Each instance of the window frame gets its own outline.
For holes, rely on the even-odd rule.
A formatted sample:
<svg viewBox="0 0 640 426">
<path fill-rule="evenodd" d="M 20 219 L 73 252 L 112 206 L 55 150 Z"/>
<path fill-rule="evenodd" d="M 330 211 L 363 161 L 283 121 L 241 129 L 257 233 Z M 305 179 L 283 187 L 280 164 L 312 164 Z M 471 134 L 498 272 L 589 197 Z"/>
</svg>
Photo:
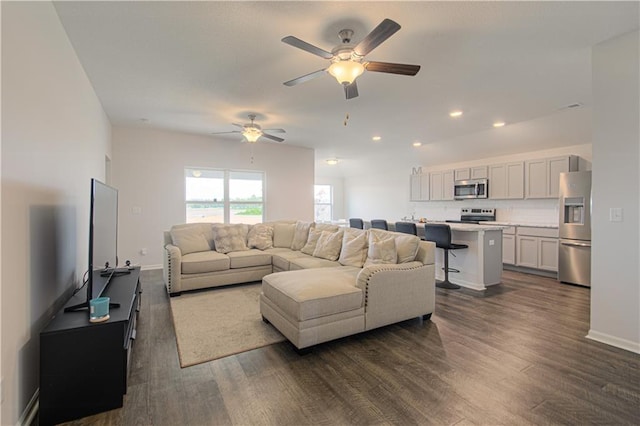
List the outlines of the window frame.
<svg viewBox="0 0 640 426">
<path fill-rule="evenodd" d="M 317 206 L 328 206 L 329 210 L 329 217 L 328 222 L 333 221 L 333 210 L 334 204 L 333 185 L 329 184 L 314 184 L 314 221 L 320 221 L 316 215 L 316 210 Z M 316 195 L 318 187 L 329 187 L 329 203 L 316 202 Z"/>
<path fill-rule="evenodd" d="M 231 224 L 231 216 L 232 206 L 237 205 L 253 205 L 261 207 L 261 211 L 260 222 L 264 222 L 266 210 L 266 172 L 257 170 L 224 169 L 201 167 L 184 167 L 184 181 L 185 223 L 218 223 L 220 222 L 198 221 L 190 221 L 188 213 L 189 205 L 196 204 L 222 204 L 223 213 L 222 218 L 222 223 Z M 193 172 L 205 172 L 222 173 L 223 185 L 223 197 L 222 201 L 212 201 L 204 199 L 192 200 L 187 200 L 187 178 L 191 176 L 196 177 Z M 261 179 L 261 201 L 233 201 L 230 199 L 231 187 L 231 181 L 234 173 L 242 174 L 243 173 L 260 175 Z M 236 224 L 242 222 L 232 222 Z"/>
</svg>

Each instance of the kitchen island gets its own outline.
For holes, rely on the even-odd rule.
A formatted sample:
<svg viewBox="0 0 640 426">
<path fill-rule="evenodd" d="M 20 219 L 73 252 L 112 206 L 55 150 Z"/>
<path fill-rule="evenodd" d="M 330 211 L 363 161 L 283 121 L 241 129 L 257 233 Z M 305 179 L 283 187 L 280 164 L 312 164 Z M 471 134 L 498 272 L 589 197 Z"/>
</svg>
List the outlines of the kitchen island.
<svg viewBox="0 0 640 426">
<path fill-rule="evenodd" d="M 452 229 L 452 242 L 470 246 L 465 249 L 453 250 L 449 251 L 449 267 L 460 271 L 459 273 L 449 272 L 449 282 L 468 288 L 481 291 L 492 285 L 501 283 L 503 266 L 502 261 L 502 230 L 508 227 L 494 224 L 490 225 L 455 223 L 446 223 Z M 444 250 L 436 249 L 436 277 L 439 281 L 444 279 Z M 424 223 L 417 223 L 419 236 L 424 237 Z M 443 222 L 427 222 L 431 223 L 445 223 Z"/>
</svg>

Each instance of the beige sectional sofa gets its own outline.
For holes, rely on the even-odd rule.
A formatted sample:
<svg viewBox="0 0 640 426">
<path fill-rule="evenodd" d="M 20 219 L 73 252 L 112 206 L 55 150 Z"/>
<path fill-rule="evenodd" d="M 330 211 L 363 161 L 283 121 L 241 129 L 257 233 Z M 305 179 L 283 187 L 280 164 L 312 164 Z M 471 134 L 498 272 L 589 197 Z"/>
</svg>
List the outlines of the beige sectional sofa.
<svg viewBox="0 0 640 426">
<path fill-rule="evenodd" d="M 299 349 L 345 336 L 416 317 L 429 318 L 435 307 L 435 245 L 410 235 L 380 230 L 362 230 L 298 221 L 279 221 L 255 225 L 189 224 L 177 225 L 165 233 L 165 254 L 164 277 L 168 292 L 173 297 L 183 291 L 262 280 L 260 307 L 264 320 L 271 323 Z"/>
</svg>

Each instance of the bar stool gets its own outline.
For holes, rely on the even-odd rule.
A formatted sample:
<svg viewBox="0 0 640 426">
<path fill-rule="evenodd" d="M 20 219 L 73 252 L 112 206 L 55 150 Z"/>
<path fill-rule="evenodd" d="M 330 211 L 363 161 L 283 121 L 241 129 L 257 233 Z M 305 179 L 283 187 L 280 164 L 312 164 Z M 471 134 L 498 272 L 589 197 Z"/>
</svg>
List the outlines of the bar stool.
<svg viewBox="0 0 640 426">
<path fill-rule="evenodd" d="M 349 224 L 351 228 L 364 229 L 364 223 L 362 219 L 360 218 L 350 218 L 349 220 Z"/>
<path fill-rule="evenodd" d="M 382 219 L 372 219 L 371 222 L 371 228 L 378 229 L 388 230 L 388 225 L 386 220 Z"/>
<path fill-rule="evenodd" d="M 461 271 L 449 267 L 449 250 L 452 250 L 468 248 L 468 245 L 462 244 L 456 244 L 451 242 L 451 229 L 449 225 L 443 224 L 425 224 L 425 240 L 435 242 L 437 248 L 440 248 L 444 250 L 444 267 L 445 277 L 444 281 L 436 281 L 436 287 L 448 289 L 460 289 L 459 285 L 454 284 L 449 281 L 449 272 L 459 272 Z"/>
<path fill-rule="evenodd" d="M 395 225 L 395 231 L 397 232 L 415 235 L 417 236 L 417 227 L 415 223 L 411 222 L 396 222 Z"/>
</svg>

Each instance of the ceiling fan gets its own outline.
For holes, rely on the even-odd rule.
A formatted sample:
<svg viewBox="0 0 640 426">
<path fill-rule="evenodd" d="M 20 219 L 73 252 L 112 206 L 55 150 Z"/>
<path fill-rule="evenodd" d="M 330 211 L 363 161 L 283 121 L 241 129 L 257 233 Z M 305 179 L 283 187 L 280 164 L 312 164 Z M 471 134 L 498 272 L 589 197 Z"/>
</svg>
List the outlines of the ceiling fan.
<svg viewBox="0 0 640 426">
<path fill-rule="evenodd" d="M 321 76 L 327 72 L 333 76 L 344 86 L 346 98 L 350 99 L 358 96 L 358 91 L 355 79 L 362 74 L 365 70 L 370 71 L 413 76 L 417 74 L 420 69 L 419 65 L 402 64 L 364 60 L 364 57 L 401 28 L 399 24 L 389 19 L 385 19 L 356 45 L 351 44 L 353 29 L 343 29 L 337 34 L 343 43 L 337 46 L 330 52 L 310 44 L 293 36 L 286 36 L 280 41 L 331 61 L 329 67 L 311 73 L 285 82 L 285 86 L 293 86 Z"/>
<path fill-rule="evenodd" d="M 249 114 L 250 123 L 243 124 L 231 123 L 243 130 L 237 130 L 226 132 L 211 133 L 214 134 L 222 134 L 237 133 L 242 134 L 248 143 L 256 143 L 259 138 L 262 137 L 278 142 L 283 142 L 284 139 L 264 132 L 286 133 L 284 129 L 262 129 L 261 126 L 254 122 L 256 115 L 254 114 Z"/>
</svg>

